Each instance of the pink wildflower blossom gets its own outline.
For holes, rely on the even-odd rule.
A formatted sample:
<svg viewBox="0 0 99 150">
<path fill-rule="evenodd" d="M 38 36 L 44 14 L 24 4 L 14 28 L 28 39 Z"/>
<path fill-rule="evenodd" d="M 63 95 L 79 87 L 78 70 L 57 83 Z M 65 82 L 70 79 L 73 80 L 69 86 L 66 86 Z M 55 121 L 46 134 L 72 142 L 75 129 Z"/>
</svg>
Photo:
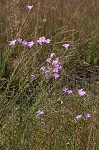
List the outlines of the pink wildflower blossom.
<svg viewBox="0 0 99 150">
<path fill-rule="evenodd" d="M 43 115 L 44 113 L 44 111 L 38 110 L 36 113 L 37 116 Z"/>
<path fill-rule="evenodd" d="M 91 117 L 91 114 L 86 114 L 85 117 L 86 119 Z"/>
<path fill-rule="evenodd" d="M 11 40 L 13 41 L 8 41 L 11 43 L 8 45 L 15 45 L 16 44 L 16 40 Z"/>
<path fill-rule="evenodd" d="M 70 44 L 63 44 L 63 47 L 67 49 L 68 49 L 69 45 Z"/>
<path fill-rule="evenodd" d="M 29 43 L 28 41 L 27 46 L 31 48 L 34 44 L 34 42 L 32 41 L 30 42 Z"/>
<path fill-rule="evenodd" d="M 86 93 L 87 92 L 82 90 L 84 89 L 80 89 L 79 91 L 78 89 L 78 93 L 80 96 L 84 96 Z"/>
<path fill-rule="evenodd" d="M 29 4 L 28 6 L 26 6 L 30 11 L 33 7 L 33 5 L 30 6 Z"/>
<path fill-rule="evenodd" d="M 76 118 L 76 120 L 78 120 L 82 118 L 82 115 L 77 115 Z"/>
</svg>

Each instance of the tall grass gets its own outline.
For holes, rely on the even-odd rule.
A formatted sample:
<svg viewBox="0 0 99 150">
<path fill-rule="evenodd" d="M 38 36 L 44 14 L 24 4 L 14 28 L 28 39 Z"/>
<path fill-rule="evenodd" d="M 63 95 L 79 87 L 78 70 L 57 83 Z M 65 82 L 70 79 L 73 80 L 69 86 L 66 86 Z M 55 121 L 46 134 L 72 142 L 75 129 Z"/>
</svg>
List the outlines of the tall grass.
<svg viewBox="0 0 99 150">
<path fill-rule="evenodd" d="M 98 0 L 66 0 L 50 1 L 51 0 L 28 1 L 14 0 L 10 1 L 2 0 L 0 2 L 0 38 L 0 111 L 1 120 L 0 123 L 0 150 L 28 150 L 26 149 L 35 150 L 99 150 L 98 131 L 98 121 L 99 115 L 98 111 L 99 89 L 99 11 L 99 4 Z M 60 72 L 60 77 L 56 79 L 52 78 L 53 77 L 47 79 L 40 70 L 41 66 L 49 66 L 46 62 L 46 58 L 49 58 L 51 53 L 55 53 L 55 58 L 59 57 L 62 68 Z M 17 38 L 21 38 L 30 41 L 34 41 L 36 44 L 31 48 L 17 44 L 14 46 L 9 46 L 9 41 Z M 51 43 L 47 45 L 47 44 L 40 45 L 36 43 L 37 39 L 42 36 L 51 39 Z M 65 87 L 70 89 L 74 92 L 69 95 L 61 91 Z M 83 96 L 78 95 L 78 89 L 83 89 L 87 93 Z M 68 43 L 71 45 L 67 50 L 63 48 L 63 43 Z M 44 111 L 44 114 L 39 116 L 37 114 L 38 109 Z M 33 5 L 33 9 L 29 10 L 27 9 L 26 5 Z M 77 120 L 76 116 L 82 114 L 82 119 Z M 85 117 L 86 114 L 91 114 L 90 118 Z M 35 75 L 37 73 L 37 77 L 34 78 L 30 75 Z"/>
</svg>

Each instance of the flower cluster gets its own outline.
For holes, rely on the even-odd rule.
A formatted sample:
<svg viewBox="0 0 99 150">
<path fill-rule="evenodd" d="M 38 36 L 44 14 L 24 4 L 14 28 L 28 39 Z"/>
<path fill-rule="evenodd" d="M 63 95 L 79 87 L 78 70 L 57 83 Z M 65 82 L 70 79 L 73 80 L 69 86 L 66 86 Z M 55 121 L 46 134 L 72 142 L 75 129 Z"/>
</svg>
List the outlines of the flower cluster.
<svg viewBox="0 0 99 150">
<path fill-rule="evenodd" d="M 67 89 L 69 88 L 63 88 L 63 92 L 67 94 L 72 94 L 73 92 L 74 91 Z"/>
<path fill-rule="evenodd" d="M 54 77 L 52 78 L 56 79 L 60 77 L 60 71 L 62 70 L 62 66 L 60 62 L 59 57 L 55 58 L 55 53 L 51 53 L 49 58 L 46 59 L 47 66 L 46 64 L 46 66 L 42 66 L 40 69 L 40 72 L 41 70 L 44 74 L 46 78 Z M 20 38 L 17 38 L 11 41 L 9 41 L 9 45 L 15 46 L 17 42 L 18 43 L 22 45 L 22 46 L 26 46 L 30 48 L 32 48 L 34 44 L 37 44 L 37 43 L 41 45 L 44 44 L 48 44 L 52 41 L 50 39 L 46 39 L 45 36 L 40 37 L 35 43 L 33 42 L 35 41 L 27 41 Z M 69 94 L 68 95 L 73 93 L 73 91 L 67 88 L 64 88 L 62 89 L 65 94 Z M 84 96 L 86 93 L 87 92 L 82 89 L 80 89 L 79 88 L 78 93 L 80 96 Z M 38 110 L 36 113 L 37 116 L 43 115 L 44 113 L 44 111 L 42 110 Z M 81 114 L 78 115 L 74 118 L 77 120 L 81 120 L 79 119 L 83 118 L 83 115 Z M 70 45 L 66 43 L 64 45 L 63 43 L 63 47 L 67 50 L 68 49 Z M 85 114 L 84 117 L 86 119 L 91 118 L 91 114 Z M 33 80 L 36 77 L 38 77 L 38 74 L 34 74 L 30 76 L 32 77 Z M 28 6 L 25 6 L 29 9 L 27 10 L 31 10 L 33 7 L 33 5 L 30 6 L 29 4 Z M 61 99 L 61 104 L 63 104 L 63 102 Z"/>
<path fill-rule="evenodd" d="M 47 66 L 45 66 L 47 67 L 43 66 L 39 69 L 44 72 L 46 78 L 49 78 L 53 76 L 55 80 L 56 79 L 59 78 L 60 74 L 59 76 L 59 73 L 62 68 L 62 66 L 59 60 L 59 58 L 57 58 L 53 59 L 53 57 L 56 55 L 53 53 L 51 53 L 50 58 L 47 58 L 46 60 Z"/>
<path fill-rule="evenodd" d="M 33 41 L 29 42 L 25 40 L 20 39 L 22 38 L 17 38 L 17 39 L 10 41 L 9 40 L 9 45 L 15 45 L 16 43 L 16 42 L 24 46 L 28 46 L 30 49 L 34 44 L 34 42 Z"/>
<path fill-rule="evenodd" d="M 24 40 L 23 42 L 22 40 L 22 45 L 25 46 L 27 46 L 31 48 L 34 44 L 34 42 L 33 41 L 29 42 L 28 42 Z"/>
<path fill-rule="evenodd" d="M 38 42 L 41 46 L 43 42 L 44 43 L 49 44 L 51 40 L 50 39 L 46 39 L 44 35 L 43 37 L 41 37 L 37 40 L 37 44 Z"/>
<path fill-rule="evenodd" d="M 74 118 L 76 118 L 76 120 L 80 120 L 82 118 L 82 114 L 78 115 Z M 88 119 L 86 118 L 91 118 L 91 114 L 85 114 L 85 118 Z"/>
<path fill-rule="evenodd" d="M 66 94 L 72 94 L 73 92 L 73 91 L 67 88 L 63 88 L 63 92 Z M 84 96 L 86 93 L 87 92 L 82 89 L 80 89 L 79 91 L 78 89 L 78 93 L 80 96 Z"/>
<path fill-rule="evenodd" d="M 17 38 L 17 39 L 10 41 L 9 42 L 10 47 L 12 44 L 13 46 L 17 43 L 16 42 L 24 46 L 28 46 L 30 49 L 34 44 L 34 42 L 32 41 L 29 42 L 25 40 L 20 39 L 22 38 Z M 51 40 L 50 39 L 46 39 L 43 35 L 43 37 L 41 37 L 37 40 L 37 44 L 38 42 L 41 46 L 43 42 L 44 43 L 49 44 Z"/>
</svg>

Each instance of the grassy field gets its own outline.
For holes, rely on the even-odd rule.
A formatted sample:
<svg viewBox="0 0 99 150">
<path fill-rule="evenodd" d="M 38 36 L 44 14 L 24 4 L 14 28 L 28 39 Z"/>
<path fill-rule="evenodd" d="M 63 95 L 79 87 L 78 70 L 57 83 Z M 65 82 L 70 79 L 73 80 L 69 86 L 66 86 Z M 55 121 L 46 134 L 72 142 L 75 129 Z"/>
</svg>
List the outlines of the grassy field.
<svg viewBox="0 0 99 150">
<path fill-rule="evenodd" d="M 99 150 L 99 0 L 52 0 L 36 0 L 32 1 L 28 0 L 20 1 L 22 0 L 1 0 L 0 3 L 0 150 Z"/>
</svg>

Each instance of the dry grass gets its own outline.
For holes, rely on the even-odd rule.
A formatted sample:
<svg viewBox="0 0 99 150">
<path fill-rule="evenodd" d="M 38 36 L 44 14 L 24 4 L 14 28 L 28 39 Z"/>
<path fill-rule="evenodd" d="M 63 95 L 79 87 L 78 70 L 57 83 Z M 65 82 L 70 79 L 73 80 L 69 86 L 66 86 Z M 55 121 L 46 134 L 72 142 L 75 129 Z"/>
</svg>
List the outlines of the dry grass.
<svg viewBox="0 0 99 150">
<path fill-rule="evenodd" d="M 1 125 L 0 129 L 1 133 L 0 137 L 1 141 L 0 145 L 2 150 L 54 150 L 98 150 L 99 146 L 98 137 L 98 116 L 99 82 L 99 54 L 98 50 L 99 46 L 99 0 L 52 0 L 36 0 L 32 1 L 28 0 L 20 1 L 22 0 L 1 0 L 0 3 L 0 44 L 0 103 Z M 41 66 L 45 64 L 45 59 L 49 56 L 51 52 L 55 52 L 56 57 L 60 57 L 61 62 L 63 66 L 63 69 L 59 80 L 45 79 L 42 75 L 35 79 L 31 79 L 31 74 L 38 73 Z M 14 47 L 9 46 L 9 41 L 19 37 L 28 41 L 36 41 L 41 35 L 51 39 L 51 43 L 49 45 L 39 46 L 36 44 L 31 49 L 18 45 Z M 64 95 L 61 89 L 65 86 L 73 90 L 73 95 Z M 85 115 L 87 113 L 91 113 L 91 118 L 87 119 L 83 118 L 78 121 L 74 118 L 79 114 Z M 87 92 L 86 96 L 80 97 L 77 93 L 77 89 L 84 88 Z M 44 110 L 44 115 L 40 117 L 36 117 L 36 111 L 40 109 Z M 65 52 L 62 46 L 63 43 L 69 43 L 71 48 Z M 33 5 L 33 9 L 30 11 L 25 7 L 28 5 Z M 64 104 L 60 104 L 62 100 Z"/>
</svg>

